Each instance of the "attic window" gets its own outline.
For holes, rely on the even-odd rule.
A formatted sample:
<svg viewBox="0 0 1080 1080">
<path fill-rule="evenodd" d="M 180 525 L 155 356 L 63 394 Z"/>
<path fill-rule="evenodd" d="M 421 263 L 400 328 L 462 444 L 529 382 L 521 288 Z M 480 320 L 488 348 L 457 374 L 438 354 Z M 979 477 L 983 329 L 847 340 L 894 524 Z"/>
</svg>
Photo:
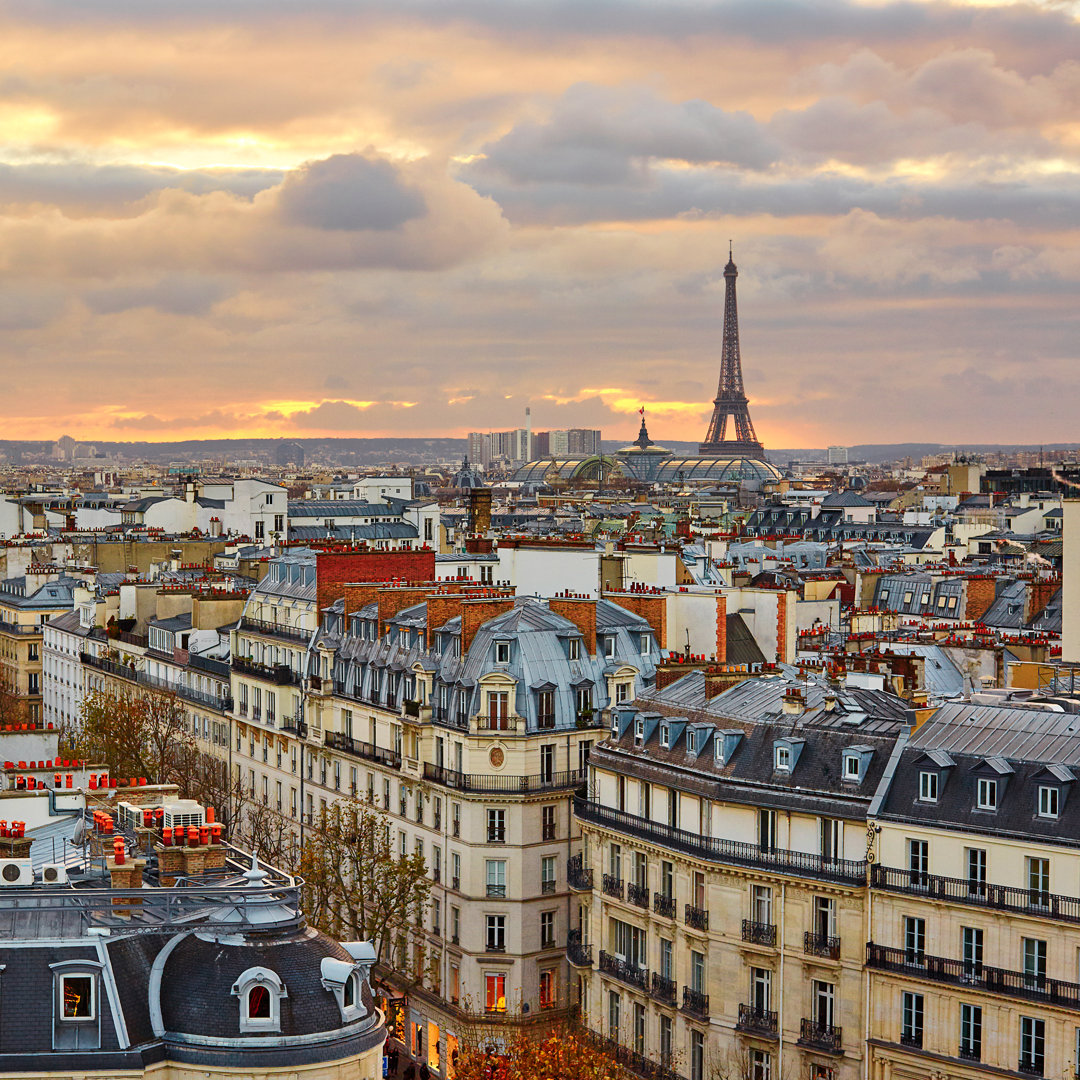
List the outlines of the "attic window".
<svg viewBox="0 0 1080 1080">
<path fill-rule="evenodd" d="M 638 718 L 635 722 L 635 742 L 639 745 L 643 744 L 644 732 L 644 718 Z"/>
<path fill-rule="evenodd" d="M 670 744 L 670 729 L 668 724 L 661 724 L 660 731 L 660 744 L 661 748 L 669 748 Z"/>
<path fill-rule="evenodd" d="M 568 642 L 568 658 L 571 662 L 580 660 L 580 640 L 576 638 L 571 638 Z"/>
<path fill-rule="evenodd" d="M 844 754 L 844 767 L 843 772 L 845 780 L 853 780 L 858 781 L 861 777 L 861 764 L 859 756 L 854 754 Z"/>
<path fill-rule="evenodd" d="M 687 734 L 687 753 L 695 753 L 697 748 L 697 739 L 695 730 L 690 730 Z"/>
<path fill-rule="evenodd" d="M 605 638 L 605 655 L 607 659 L 614 659 L 616 655 L 616 637 L 612 635 Z"/>
<path fill-rule="evenodd" d="M 977 808 L 981 810 L 997 810 L 997 780 L 979 778 L 977 785 Z"/>
<path fill-rule="evenodd" d="M 1038 816 L 1042 818 L 1050 818 L 1055 819 L 1059 817 L 1060 795 L 1059 788 L 1052 786 L 1040 786 L 1038 790 Z"/>
<path fill-rule="evenodd" d="M 280 1030 L 280 1000 L 288 996 L 286 988 L 276 973 L 264 967 L 252 967 L 243 972 L 234 983 L 231 993 L 240 999 L 240 1032 L 267 1032 Z"/>
<path fill-rule="evenodd" d="M 643 656 L 649 656 L 651 652 L 651 638 L 649 634 L 642 634 L 640 637 L 640 654 Z"/>
<path fill-rule="evenodd" d="M 495 662 L 501 664 L 508 664 L 510 659 L 510 642 L 506 640 L 495 641 Z"/>
<path fill-rule="evenodd" d="M 930 771 L 924 771 L 920 773 L 920 781 L 919 800 L 926 802 L 937 802 L 938 796 L 938 773 Z"/>
<path fill-rule="evenodd" d="M 60 979 L 61 1018 L 66 1021 L 88 1021 L 96 1017 L 95 980 L 93 974 L 84 973 L 80 974 L 62 975 Z"/>
<path fill-rule="evenodd" d="M 774 748 L 774 767 L 776 771 L 790 772 L 791 766 L 791 752 L 789 747 L 780 745 Z"/>
</svg>

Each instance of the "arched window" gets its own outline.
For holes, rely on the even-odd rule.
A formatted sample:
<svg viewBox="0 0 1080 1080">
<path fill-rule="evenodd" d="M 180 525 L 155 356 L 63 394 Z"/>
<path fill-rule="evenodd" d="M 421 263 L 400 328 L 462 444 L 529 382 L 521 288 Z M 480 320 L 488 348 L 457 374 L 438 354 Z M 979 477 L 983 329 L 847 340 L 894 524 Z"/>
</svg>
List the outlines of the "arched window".
<svg viewBox="0 0 1080 1080">
<path fill-rule="evenodd" d="M 263 967 L 254 967 L 246 970 L 238 978 L 232 988 L 232 994 L 240 999 L 240 1032 L 280 1032 L 280 1001 L 288 996 L 286 987 L 275 972 Z"/>
<path fill-rule="evenodd" d="M 324 957 L 321 963 L 322 986 L 336 997 L 343 1021 L 348 1022 L 359 1019 L 366 1014 L 361 998 L 361 982 L 363 967 L 359 971 L 356 963 L 337 959 L 332 957 Z"/>
</svg>

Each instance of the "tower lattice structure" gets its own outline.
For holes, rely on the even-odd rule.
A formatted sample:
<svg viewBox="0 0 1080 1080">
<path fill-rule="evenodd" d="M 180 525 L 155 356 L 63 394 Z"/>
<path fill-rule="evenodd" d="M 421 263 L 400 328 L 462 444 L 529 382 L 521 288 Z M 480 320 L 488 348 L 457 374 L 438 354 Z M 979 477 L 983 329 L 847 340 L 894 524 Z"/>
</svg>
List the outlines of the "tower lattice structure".
<svg viewBox="0 0 1080 1080">
<path fill-rule="evenodd" d="M 749 412 L 748 401 L 744 391 L 739 338 L 736 290 L 737 269 L 729 248 L 729 261 L 724 270 L 725 284 L 725 302 L 721 368 L 717 395 L 714 400 L 714 409 L 706 436 L 698 451 L 700 456 L 765 458 L 764 446 L 757 438 Z M 733 426 L 734 438 L 728 438 L 729 418 Z"/>
</svg>

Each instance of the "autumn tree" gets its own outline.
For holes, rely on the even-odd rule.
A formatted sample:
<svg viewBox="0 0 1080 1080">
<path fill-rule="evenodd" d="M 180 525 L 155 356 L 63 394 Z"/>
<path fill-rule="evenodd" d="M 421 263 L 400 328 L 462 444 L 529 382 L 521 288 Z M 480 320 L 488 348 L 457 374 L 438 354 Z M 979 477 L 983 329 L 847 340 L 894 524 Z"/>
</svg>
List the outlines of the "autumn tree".
<svg viewBox="0 0 1080 1080">
<path fill-rule="evenodd" d="M 498 1034 L 481 1032 L 465 1040 L 452 1064 L 454 1080 L 595 1080 L 622 1080 L 628 1075 L 611 1054 L 580 1028 L 562 1023 L 538 1036 L 520 1028 L 515 1028 Z"/>
<path fill-rule="evenodd" d="M 329 804 L 306 833 L 298 870 L 305 883 L 305 909 L 318 927 L 334 935 L 372 942 L 378 959 L 390 963 L 395 945 L 405 941 L 410 925 L 416 925 L 425 913 L 431 884 L 422 854 L 398 855 L 393 849 L 386 817 L 382 812 L 352 797 Z"/>
<path fill-rule="evenodd" d="M 82 703 L 80 728 L 74 734 L 76 756 L 107 765 L 112 775 L 123 777 L 145 776 L 155 783 L 177 783 L 184 779 L 194 746 L 194 736 L 182 704 L 174 693 L 137 687 L 93 690 L 86 695 Z"/>
<path fill-rule="evenodd" d="M 28 702 L 25 697 L 19 694 L 12 684 L 12 677 L 5 672 L 0 678 L 0 726 L 20 724 L 28 722 L 29 716 Z"/>
</svg>

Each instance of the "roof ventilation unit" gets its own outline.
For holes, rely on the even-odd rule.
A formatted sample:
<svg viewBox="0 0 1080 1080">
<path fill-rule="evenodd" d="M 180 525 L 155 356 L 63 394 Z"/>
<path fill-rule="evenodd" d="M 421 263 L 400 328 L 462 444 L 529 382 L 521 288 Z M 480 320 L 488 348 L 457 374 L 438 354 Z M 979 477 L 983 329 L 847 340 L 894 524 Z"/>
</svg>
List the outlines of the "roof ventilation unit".
<svg viewBox="0 0 1080 1080">
<path fill-rule="evenodd" d="M 67 867 L 63 864 L 50 863 L 42 866 L 41 871 L 41 880 L 43 884 L 52 885 L 64 885 L 68 884 L 68 874 Z"/>
<path fill-rule="evenodd" d="M 0 887 L 29 886 L 34 884 L 34 875 L 31 861 L 28 857 L 24 859 L 6 859 L 0 860 Z"/>
</svg>

